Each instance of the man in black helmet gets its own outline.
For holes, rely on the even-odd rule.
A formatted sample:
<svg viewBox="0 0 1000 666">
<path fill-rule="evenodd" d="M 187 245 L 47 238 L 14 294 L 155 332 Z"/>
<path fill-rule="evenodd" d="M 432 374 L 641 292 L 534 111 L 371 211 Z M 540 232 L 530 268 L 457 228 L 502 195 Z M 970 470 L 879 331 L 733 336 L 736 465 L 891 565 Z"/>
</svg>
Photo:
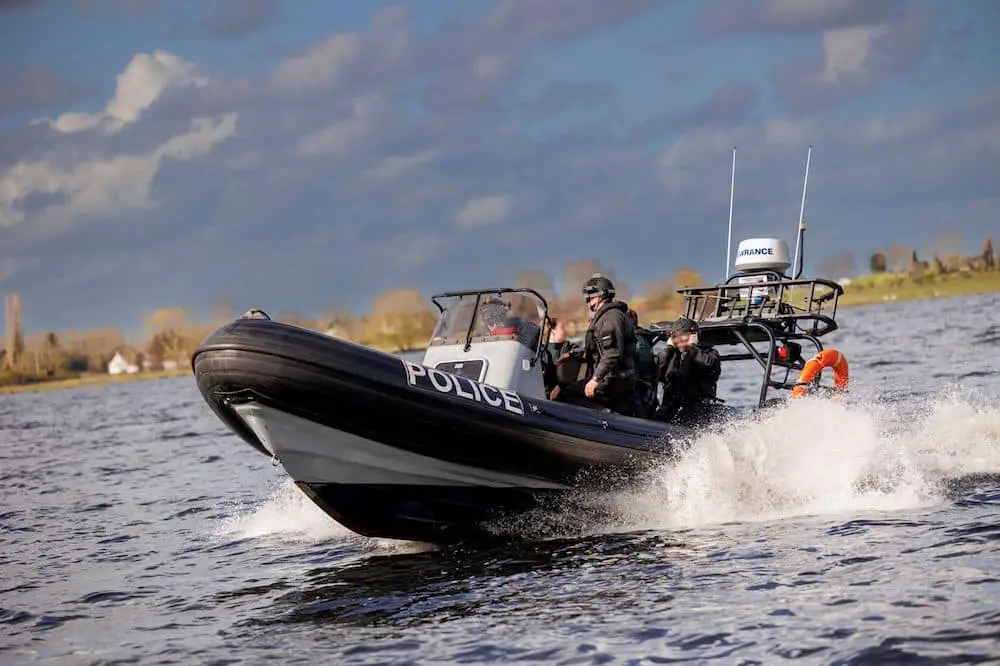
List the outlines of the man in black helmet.
<svg viewBox="0 0 1000 666">
<path fill-rule="evenodd" d="M 595 274 L 583 284 L 583 291 L 590 313 L 590 323 L 585 335 L 584 358 L 589 368 L 586 378 L 553 389 L 550 398 L 557 400 L 590 407 L 607 407 L 617 412 L 629 414 L 633 400 L 635 373 L 635 334 L 632 323 L 628 316 L 628 305 L 615 299 L 615 288 L 609 279 L 599 274 Z"/>
<path fill-rule="evenodd" d="M 687 317 L 679 317 L 672 325 L 665 352 L 661 357 L 662 377 L 664 384 L 663 400 L 656 413 L 656 419 L 687 425 L 699 425 L 707 419 L 716 397 L 717 383 L 721 373 L 721 358 L 713 347 L 701 345 L 698 339 L 699 328 L 696 322 Z"/>
<path fill-rule="evenodd" d="M 536 347 L 540 333 L 540 328 L 533 322 L 526 318 L 514 314 L 512 308 L 513 304 L 496 296 L 489 296 L 484 299 L 480 306 L 481 321 L 485 325 L 481 332 L 491 336 L 507 336 L 516 335 L 520 342 L 532 349 Z"/>
</svg>

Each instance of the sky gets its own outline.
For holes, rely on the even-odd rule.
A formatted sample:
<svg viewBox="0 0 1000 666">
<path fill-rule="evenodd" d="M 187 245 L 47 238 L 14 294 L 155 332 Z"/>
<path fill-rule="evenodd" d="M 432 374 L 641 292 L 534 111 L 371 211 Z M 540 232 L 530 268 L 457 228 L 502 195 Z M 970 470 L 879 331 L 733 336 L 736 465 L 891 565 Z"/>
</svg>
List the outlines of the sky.
<svg viewBox="0 0 1000 666">
<path fill-rule="evenodd" d="M 732 150 L 737 147 L 733 240 L 776 235 L 794 247 L 808 146 L 812 149 L 806 206 L 805 272 L 830 255 L 851 251 L 863 273 L 872 252 L 901 242 L 923 253 L 944 235 L 960 235 L 971 253 L 1000 228 L 1000 45 L 1000 4 L 992 0 L 941 1 L 903 0 L 424 0 L 410 4 L 313 0 L 0 0 L 0 293 L 19 291 L 28 331 L 81 329 L 111 324 L 131 330 L 158 306 L 183 306 L 198 317 L 220 300 L 234 308 L 318 314 L 333 303 L 363 314 L 379 291 L 413 286 L 427 296 L 440 291 L 509 285 L 521 269 L 543 269 L 558 278 L 566 262 L 593 257 L 635 291 L 679 268 L 694 268 L 712 283 L 725 278 Z"/>
</svg>

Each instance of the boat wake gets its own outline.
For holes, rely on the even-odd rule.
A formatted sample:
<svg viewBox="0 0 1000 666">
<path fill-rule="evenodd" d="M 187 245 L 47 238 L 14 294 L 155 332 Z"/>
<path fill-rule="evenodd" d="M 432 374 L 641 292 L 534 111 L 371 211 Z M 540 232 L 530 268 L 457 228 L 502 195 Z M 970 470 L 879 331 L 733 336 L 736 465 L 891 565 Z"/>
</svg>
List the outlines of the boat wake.
<svg viewBox="0 0 1000 666">
<path fill-rule="evenodd" d="M 282 543 L 317 544 L 331 541 L 354 546 L 363 551 L 388 553 L 405 552 L 420 552 L 432 547 L 420 543 L 370 538 L 359 535 L 342 526 L 327 515 L 304 494 L 291 479 L 283 479 L 270 493 L 266 499 L 253 505 L 239 507 L 222 522 L 216 532 L 215 537 L 236 541 L 248 539 L 260 539 L 263 546 L 270 546 L 276 541 Z"/>
<path fill-rule="evenodd" d="M 846 403 L 816 398 L 801 399 L 728 425 L 719 432 L 700 436 L 679 460 L 650 468 L 640 482 L 613 494 L 578 491 L 543 510 L 496 522 L 490 527 L 497 535 L 533 539 L 567 538 L 634 531 L 687 529 L 736 522 L 750 522 L 873 511 L 900 511 L 946 502 L 970 482 L 980 485 L 984 476 L 1000 478 L 1000 407 L 972 402 L 968 394 L 957 392 L 922 402 L 864 400 Z M 305 543 L 338 542 L 368 553 L 416 552 L 435 548 L 429 544 L 362 537 L 342 527 L 315 505 L 289 480 L 283 481 L 262 503 L 238 508 L 223 523 L 216 535 L 230 540 L 261 539 L 266 542 Z"/>
<path fill-rule="evenodd" d="M 979 405 L 958 392 L 921 403 L 839 402 L 815 398 L 797 400 L 748 420 L 730 423 L 719 433 L 700 436 L 678 461 L 650 469 L 641 482 L 614 494 L 579 493 L 541 511 L 493 524 L 494 532 L 532 538 L 560 538 L 598 533 L 691 528 L 734 522 L 748 522 L 871 511 L 898 511 L 947 502 L 969 480 L 982 482 L 984 477 L 1000 478 L 1000 410 L 995 403 Z"/>
</svg>

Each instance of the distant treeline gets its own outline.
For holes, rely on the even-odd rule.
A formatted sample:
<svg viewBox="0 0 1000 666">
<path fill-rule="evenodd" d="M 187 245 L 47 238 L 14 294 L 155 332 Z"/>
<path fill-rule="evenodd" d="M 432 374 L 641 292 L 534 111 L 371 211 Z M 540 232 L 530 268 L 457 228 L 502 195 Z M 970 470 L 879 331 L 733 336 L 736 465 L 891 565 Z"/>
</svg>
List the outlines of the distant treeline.
<svg viewBox="0 0 1000 666">
<path fill-rule="evenodd" d="M 221 301 L 212 307 L 209 321 L 197 321 L 182 307 L 159 308 L 146 318 L 144 340 L 130 342 L 122 332 L 112 326 L 86 331 L 48 332 L 21 337 L 14 350 L 0 350 L 0 384 L 70 377 L 90 372 L 106 372 L 109 361 L 119 352 L 128 362 L 146 371 L 163 369 L 164 364 L 189 365 L 193 350 L 212 330 L 240 313 Z M 358 315 L 342 304 L 333 304 L 313 318 L 291 311 L 269 313 L 273 318 L 381 349 L 393 351 L 421 348 L 431 335 L 438 313 L 425 294 L 414 288 L 402 287 L 381 292 L 372 302 L 368 314 Z M 615 276 L 615 271 L 592 258 L 568 262 L 561 271 L 558 290 L 553 276 L 541 270 L 525 269 L 514 275 L 513 286 L 537 289 L 549 303 L 551 315 L 562 318 L 571 334 L 584 328 L 586 311 L 579 288 L 590 275 L 600 272 L 614 281 L 620 299 L 628 302 L 643 322 L 671 319 L 678 314 L 683 302 L 676 289 L 706 284 L 702 276 L 691 268 L 680 268 L 671 277 L 655 280 L 637 291 Z M 961 238 L 950 236 L 937 240 L 928 260 L 919 260 L 914 249 L 899 244 L 874 253 L 868 261 L 871 273 L 894 272 L 911 275 L 932 272 L 996 270 L 991 241 L 987 238 L 981 254 L 966 258 L 948 250 L 962 247 Z M 820 276 L 838 280 L 855 277 L 858 271 L 853 255 L 841 252 L 819 262 Z M 18 338 L 8 332 L 7 340 Z"/>
<path fill-rule="evenodd" d="M 923 273 L 942 274 L 965 271 L 973 272 L 996 269 L 996 262 L 991 238 L 985 238 L 980 254 L 968 255 L 961 254 L 965 244 L 959 235 L 946 235 L 940 237 L 921 253 L 909 246 L 898 244 L 877 251 L 870 255 L 867 266 L 870 273 L 904 273 L 916 276 Z M 819 276 L 837 280 L 856 277 L 858 273 L 857 265 L 853 254 L 849 252 L 841 252 L 826 258 L 819 263 Z M 920 259 L 921 254 L 929 259 Z"/>
</svg>

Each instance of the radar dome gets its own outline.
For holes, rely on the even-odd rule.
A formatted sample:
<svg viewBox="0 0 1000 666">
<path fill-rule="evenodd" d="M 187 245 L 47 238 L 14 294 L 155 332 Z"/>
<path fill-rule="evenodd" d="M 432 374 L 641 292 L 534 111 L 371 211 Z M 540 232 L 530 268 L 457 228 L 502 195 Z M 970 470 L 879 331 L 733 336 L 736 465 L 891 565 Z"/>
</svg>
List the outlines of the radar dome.
<svg viewBox="0 0 1000 666">
<path fill-rule="evenodd" d="M 743 240 L 738 247 L 734 264 L 736 270 L 743 271 L 775 270 L 783 274 L 791 265 L 787 244 L 783 240 L 772 238 L 756 238 Z"/>
</svg>

